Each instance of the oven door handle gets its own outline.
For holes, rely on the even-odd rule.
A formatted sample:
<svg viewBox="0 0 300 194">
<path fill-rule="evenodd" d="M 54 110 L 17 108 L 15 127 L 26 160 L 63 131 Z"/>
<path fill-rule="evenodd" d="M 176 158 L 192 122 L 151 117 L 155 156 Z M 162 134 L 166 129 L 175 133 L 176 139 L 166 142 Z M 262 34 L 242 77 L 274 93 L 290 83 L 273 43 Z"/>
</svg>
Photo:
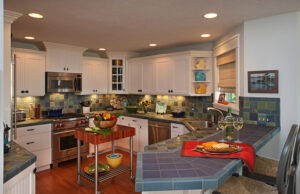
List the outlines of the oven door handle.
<svg viewBox="0 0 300 194">
<path fill-rule="evenodd" d="M 75 132 L 74 128 L 73 130 L 69 130 L 60 132 L 53 132 L 53 135 L 57 135 L 66 133 Z"/>
</svg>

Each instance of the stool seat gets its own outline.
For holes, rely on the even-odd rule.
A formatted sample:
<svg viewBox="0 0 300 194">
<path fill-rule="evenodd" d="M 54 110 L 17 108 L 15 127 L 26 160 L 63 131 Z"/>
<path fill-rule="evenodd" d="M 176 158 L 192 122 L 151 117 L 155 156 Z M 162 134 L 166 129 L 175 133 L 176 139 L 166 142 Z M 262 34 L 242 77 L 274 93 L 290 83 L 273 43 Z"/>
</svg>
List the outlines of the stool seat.
<svg viewBox="0 0 300 194">
<path fill-rule="evenodd" d="M 278 194 L 277 188 L 256 180 L 241 176 L 237 177 L 235 177 L 233 176 L 222 185 L 218 190 L 221 194 Z"/>
<path fill-rule="evenodd" d="M 255 162 L 254 173 L 271 177 L 276 178 L 277 174 L 279 161 L 277 161 L 263 157 L 259 156 L 256 156 Z"/>
</svg>

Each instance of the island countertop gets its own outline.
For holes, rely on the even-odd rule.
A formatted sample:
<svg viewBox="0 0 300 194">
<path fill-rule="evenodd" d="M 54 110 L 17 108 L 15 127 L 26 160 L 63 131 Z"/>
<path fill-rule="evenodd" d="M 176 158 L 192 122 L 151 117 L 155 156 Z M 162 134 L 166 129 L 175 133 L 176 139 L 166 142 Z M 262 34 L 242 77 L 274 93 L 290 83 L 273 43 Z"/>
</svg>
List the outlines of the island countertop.
<svg viewBox="0 0 300 194">
<path fill-rule="evenodd" d="M 10 144 L 11 146 L 11 148 L 8 153 L 4 154 L 4 183 L 11 179 L 12 178 L 31 165 L 35 162 L 36 162 L 36 156 L 21 146 L 16 143 L 12 141 Z"/>
<path fill-rule="evenodd" d="M 181 156 L 181 147 L 183 141 L 193 141 L 197 140 L 206 141 L 215 141 L 221 139 L 221 132 L 217 132 L 209 136 L 198 139 L 190 133 L 182 136 L 167 140 L 163 142 L 145 147 L 145 152 L 137 154 L 136 183 L 135 188 L 136 192 L 151 191 L 182 190 L 188 190 L 201 189 L 205 190 L 210 189 L 216 189 L 222 185 L 231 175 L 242 167 L 242 161 L 238 159 L 210 158 L 196 157 L 187 157 Z M 245 143 L 251 144 L 254 148 L 257 151 L 279 132 L 280 128 L 258 126 L 246 124 L 240 132 L 240 139 Z"/>
</svg>

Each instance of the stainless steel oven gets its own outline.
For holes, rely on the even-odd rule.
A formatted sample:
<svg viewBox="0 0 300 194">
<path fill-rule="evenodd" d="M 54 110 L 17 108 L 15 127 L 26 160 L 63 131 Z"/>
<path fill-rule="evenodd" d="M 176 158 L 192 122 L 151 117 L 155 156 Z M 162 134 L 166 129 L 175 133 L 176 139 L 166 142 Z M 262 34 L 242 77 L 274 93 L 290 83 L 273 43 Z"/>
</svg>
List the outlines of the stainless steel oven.
<svg viewBox="0 0 300 194">
<path fill-rule="evenodd" d="M 75 93 L 83 91 L 82 90 L 82 74 L 78 73 L 68 73 L 50 72 L 46 72 L 46 91 L 49 92 L 53 93 L 58 92 L 75 92 Z"/>
<path fill-rule="evenodd" d="M 57 167 L 59 163 L 68 160 L 72 159 L 77 158 L 77 140 L 75 137 L 75 130 L 79 128 L 82 128 L 88 126 L 88 118 L 82 117 L 77 118 L 63 119 L 55 120 L 53 121 L 52 132 L 52 161 L 53 167 Z M 88 153 L 89 151 L 89 147 L 88 143 L 81 142 L 81 151 L 80 149 L 81 156 L 85 157 Z"/>
</svg>

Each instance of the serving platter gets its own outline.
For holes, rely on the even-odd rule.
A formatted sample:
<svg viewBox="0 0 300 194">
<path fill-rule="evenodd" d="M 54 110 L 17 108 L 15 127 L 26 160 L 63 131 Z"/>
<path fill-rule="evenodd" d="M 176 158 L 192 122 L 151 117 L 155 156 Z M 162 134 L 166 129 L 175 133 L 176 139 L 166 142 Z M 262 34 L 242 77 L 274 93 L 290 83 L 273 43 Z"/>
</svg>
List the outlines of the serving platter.
<svg viewBox="0 0 300 194">
<path fill-rule="evenodd" d="M 234 151 L 228 152 L 209 152 L 203 149 L 201 149 L 196 147 L 192 150 L 196 151 L 206 154 L 222 155 L 230 154 L 240 152 L 242 149 L 242 147 L 238 146 L 236 146 L 238 149 Z"/>
</svg>

